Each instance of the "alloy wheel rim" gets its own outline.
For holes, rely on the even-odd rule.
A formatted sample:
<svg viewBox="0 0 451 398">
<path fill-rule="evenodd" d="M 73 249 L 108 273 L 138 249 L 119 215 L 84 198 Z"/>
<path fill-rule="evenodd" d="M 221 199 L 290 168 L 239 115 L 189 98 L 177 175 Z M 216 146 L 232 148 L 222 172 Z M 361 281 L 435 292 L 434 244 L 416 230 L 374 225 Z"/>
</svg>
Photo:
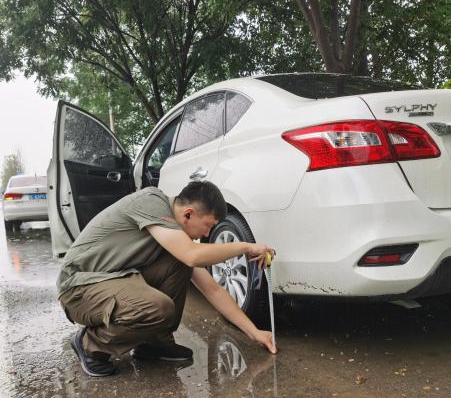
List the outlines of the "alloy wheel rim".
<svg viewBox="0 0 451 398">
<path fill-rule="evenodd" d="M 240 350 L 233 342 L 229 341 L 225 341 L 218 347 L 217 374 L 221 384 L 226 382 L 231 379 L 235 379 L 243 373 L 247 369 L 247 365 L 244 357 Z"/>
<path fill-rule="evenodd" d="M 248 271 L 248 264 L 246 256 L 243 254 L 241 255 L 230 259 L 218 264 L 212 265 L 212 275 L 215 281 L 223 287 L 232 297 L 241 309 L 247 297 Z M 228 230 L 224 230 L 219 233 L 214 242 L 219 244 L 223 243 L 240 242 L 242 241 L 236 234 Z"/>
</svg>

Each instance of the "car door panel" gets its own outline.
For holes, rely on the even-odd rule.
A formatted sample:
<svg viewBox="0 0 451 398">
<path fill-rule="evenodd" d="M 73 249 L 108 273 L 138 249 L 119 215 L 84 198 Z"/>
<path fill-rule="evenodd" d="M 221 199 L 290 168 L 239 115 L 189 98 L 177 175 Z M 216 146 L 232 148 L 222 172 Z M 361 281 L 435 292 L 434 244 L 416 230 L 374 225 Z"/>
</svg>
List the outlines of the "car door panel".
<svg viewBox="0 0 451 398">
<path fill-rule="evenodd" d="M 70 242 L 74 241 L 80 232 L 96 214 L 122 197 L 133 191 L 133 185 L 131 171 L 132 165 L 131 160 L 113 134 L 102 122 L 87 112 L 66 102 L 60 101 L 58 105 L 54 136 L 53 155 L 48 169 L 49 191 L 49 215 L 54 253 L 58 255 L 67 250 Z"/>
<path fill-rule="evenodd" d="M 212 141 L 207 143 L 196 148 L 171 156 L 162 167 L 160 171 L 160 181 L 159 186 L 167 195 L 172 196 L 179 194 L 182 189 L 190 182 L 196 180 L 210 180 L 216 167 L 218 159 L 218 151 L 224 137 L 220 137 Z"/>
<path fill-rule="evenodd" d="M 186 105 L 178 133 L 173 145 L 172 155 L 166 161 L 160 171 L 160 178 L 159 187 L 168 195 L 172 196 L 176 195 L 190 182 L 196 180 L 210 180 L 218 161 L 218 151 L 224 136 L 224 112 L 225 92 L 216 92 L 197 99 Z"/>
<path fill-rule="evenodd" d="M 70 161 L 64 161 L 65 168 L 67 172 L 74 200 L 75 208 L 80 230 L 82 230 L 91 219 L 100 211 L 117 201 L 127 193 L 130 192 L 130 174 L 128 170 L 114 171 L 91 165 L 86 165 Z M 120 173 L 120 179 L 116 181 L 108 180 L 108 175 L 112 173 Z"/>
</svg>

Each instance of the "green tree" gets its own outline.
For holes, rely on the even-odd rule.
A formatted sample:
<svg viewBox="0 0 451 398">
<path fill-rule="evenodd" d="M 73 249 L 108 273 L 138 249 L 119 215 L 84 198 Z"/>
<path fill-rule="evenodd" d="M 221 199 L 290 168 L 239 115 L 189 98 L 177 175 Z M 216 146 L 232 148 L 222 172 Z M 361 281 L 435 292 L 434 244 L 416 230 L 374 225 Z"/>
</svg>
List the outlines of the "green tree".
<svg viewBox="0 0 451 398">
<path fill-rule="evenodd" d="M 451 16 L 449 0 L 233 0 L 226 2 L 215 0 L 164 0 L 158 1 L 132 0 L 20 0 L 0 0 L 0 79 L 10 79 L 18 67 L 28 76 L 35 75 L 40 82 L 43 94 L 66 98 L 91 111 L 109 125 L 109 111 L 113 112 L 115 132 L 129 150 L 140 144 L 164 113 L 191 92 L 219 80 L 255 74 L 308 71 L 337 71 L 423 84 L 428 87 L 439 87 L 451 74 Z"/>
<path fill-rule="evenodd" d="M 449 39 L 451 32 L 451 8 L 449 0 L 300 0 L 296 1 L 309 27 L 310 33 L 317 45 L 327 71 L 332 72 L 350 73 L 381 78 L 397 79 L 413 83 L 420 83 L 428 87 L 438 87 L 445 77 L 451 75 L 451 47 Z"/>
<path fill-rule="evenodd" d="M 288 71 L 313 70 L 321 68 L 321 60 L 308 34 L 308 30 L 302 23 L 302 17 L 293 12 L 292 0 L 283 0 L 284 5 L 275 7 L 272 1 L 265 0 L 257 3 L 243 2 L 242 12 L 235 17 L 222 36 L 217 38 L 214 45 L 203 47 L 197 69 L 186 90 L 186 94 L 220 80 L 240 76 L 247 76 L 256 72 L 273 73 L 281 70 Z M 51 86 L 46 86 L 45 91 L 78 105 L 94 114 L 109 125 L 109 109 L 113 110 L 116 134 L 132 155 L 136 146 L 141 144 L 156 122 L 147 115 L 142 104 L 131 88 L 118 78 L 95 65 L 72 61 L 66 75 L 59 78 L 52 77 Z M 175 86 L 172 92 L 168 91 L 165 95 L 167 107 L 174 105 L 180 98 L 174 98 Z M 222 7 L 221 3 L 210 2 L 209 7 Z M 273 29 L 276 24 L 280 26 L 279 30 Z"/>
<path fill-rule="evenodd" d="M 6 188 L 8 182 L 11 177 L 18 174 L 23 173 L 25 169 L 22 160 L 21 155 L 19 149 L 16 154 L 8 155 L 4 157 L 3 168 L 1 175 L 1 191 L 3 192 Z"/>
<path fill-rule="evenodd" d="M 81 0 L 27 0 L 19 1 L 0 0 L 0 48 L 8 51 L 0 63 L 0 74 L 9 77 L 13 67 L 22 67 L 27 75 L 35 74 L 44 86 L 44 93 L 56 95 L 60 88 L 61 80 L 70 65 L 84 64 L 93 66 L 110 77 L 125 84 L 144 108 L 151 122 L 156 123 L 169 108 L 184 97 L 194 76 L 203 63 L 208 61 L 211 50 L 226 31 L 242 8 L 242 1 L 170 0 L 151 1 L 139 0 L 93 0 L 88 2 Z"/>
<path fill-rule="evenodd" d="M 233 23 L 225 33 L 217 42 L 217 47 L 213 48 L 208 62 L 203 63 L 196 78 L 195 86 L 202 86 L 225 79 L 267 73 L 311 71 L 323 69 L 321 57 L 310 36 L 308 28 L 292 0 L 260 0 L 248 2 L 243 12 L 237 15 Z"/>
<path fill-rule="evenodd" d="M 110 127 L 132 157 L 136 156 L 136 150 L 142 143 L 152 129 L 153 125 L 140 102 L 134 95 L 130 87 L 90 65 L 80 64 L 71 68 L 69 75 L 61 79 L 59 90 L 59 97 L 73 103 L 92 113 Z M 114 119 L 113 126 L 111 126 L 110 111 Z"/>
<path fill-rule="evenodd" d="M 348 73 L 352 71 L 356 45 L 359 33 L 359 29 L 361 24 L 360 17 L 362 2 L 361 0 L 350 0 L 348 9 L 346 2 L 335 0 L 323 1 L 323 10 L 319 0 L 296 0 L 297 3 L 310 29 L 310 31 L 317 45 L 325 64 L 326 70 L 330 72 Z"/>
<path fill-rule="evenodd" d="M 451 3 L 447 0 L 413 0 L 407 1 L 399 0 L 370 1 L 369 13 L 367 18 L 365 46 L 368 56 L 367 58 L 371 77 L 395 79 L 413 83 L 419 83 L 427 87 L 440 87 L 443 81 L 451 76 L 451 43 L 449 39 L 451 35 Z"/>
</svg>

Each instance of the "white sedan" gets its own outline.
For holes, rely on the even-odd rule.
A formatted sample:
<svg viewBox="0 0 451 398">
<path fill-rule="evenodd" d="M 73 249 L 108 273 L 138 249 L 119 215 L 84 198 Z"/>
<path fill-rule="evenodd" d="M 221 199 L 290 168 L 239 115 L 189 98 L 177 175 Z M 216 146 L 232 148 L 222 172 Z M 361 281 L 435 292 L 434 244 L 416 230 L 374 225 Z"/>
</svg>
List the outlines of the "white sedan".
<svg viewBox="0 0 451 398">
<path fill-rule="evenodd" d="M 451 90 L 421 90 L 399 84 L 337 74 L 282 74 L 230 80 L 213 85 L 189 97 L 168 112 L 151 133 L 134 164 L 107 127 L 90 114 L 68 103 L 60 102 L 58 107 L 53 156 L 48 172 L 50 189 L 49 204 L 54 254 L 63 254 L 79 232 L 94 215 L 124 195 L 149 185 L 159 186 L 168 196 L 177 195 L 190 180 L 207 179 L 219 186 L 229 206 L 229 215 L 211 232 L 210 242 L 226 242 L 244 240 L 264 242 L 278 250 L 272 272 L 274 294 L 301 295 L 392 300 L 451 292 Z M 212 275 L 231 294 L 246 313 L 255 319 L 266 309 L 266 283 L 247 259 L 243 256 L 211 267 Z"/>
<path fill-rule="evenodd" d="M 47 180 L 46 176 L 28 175 L 17 175 L 10 178 L 3 196 L 3 213 L 6 230 L 18 230 L 23 221 L 48 221 L 47 196 Z"/>
</svg>

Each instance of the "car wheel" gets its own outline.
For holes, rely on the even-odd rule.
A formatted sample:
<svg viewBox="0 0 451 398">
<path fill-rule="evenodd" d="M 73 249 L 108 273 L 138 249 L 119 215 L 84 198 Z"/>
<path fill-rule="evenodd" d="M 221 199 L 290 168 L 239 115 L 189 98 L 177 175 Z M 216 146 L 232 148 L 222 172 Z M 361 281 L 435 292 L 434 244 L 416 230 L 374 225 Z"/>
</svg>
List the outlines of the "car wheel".
<svg viewBox="0 0 451 398">
<path fill-rule="evenodd" d="M 215 281 L 221 285 L 232 297 L 251 320 L 258 324 L 266 323 L 268 316 L 268 296 L 266 280 L 263 273 L 260 286 L 258 288 L 256 279 L 258 272 L 256 262 L 250 262 L 246 255 L 242 255 L 211 266 L 209 270 Z M 255 242 L 254 238 L 250 229 L 245 220 L 239 215 L 235 213 L 229 213 L 223 221 L 218 224 L 211 233 L 208 242 L 217 244 L 235 242 Z"/>
<path fill-rule="evenodd" d="M 13 229 L 13 221 L 8 221 L 4 220 L 5 230 L 9 232 L 11 232 Z"/>
<path fill-rule="evenodd" d="M 16 232 L 20 230 L 20 227 L 22 222 L 14 220 L 15 221 L 8 221 L 4 220 L 6 232 L 7 231 L 10 232 Z"/>
</svg>

